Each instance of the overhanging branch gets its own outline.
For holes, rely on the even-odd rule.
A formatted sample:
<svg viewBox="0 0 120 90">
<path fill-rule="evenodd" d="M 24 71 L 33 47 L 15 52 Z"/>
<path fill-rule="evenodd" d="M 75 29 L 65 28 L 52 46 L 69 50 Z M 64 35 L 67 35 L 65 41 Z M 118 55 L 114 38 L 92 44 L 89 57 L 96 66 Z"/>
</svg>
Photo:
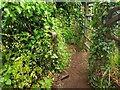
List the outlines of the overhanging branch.
<svg viewBox="0 0 120 90">
<path fill-rule="evenodd" d="M 108 34 L 107 37 L 109 39 L 116 41 L 120 43 L 120 38 L 115 36 L 113 36 L 110 34 Z"/>
<path fill-rule="evenodd" d="M 111 26 L 111 25 L 120 20 L 120 14 L 119 14 L 115 16 L 110 19 L 105 25 L 107 27 Z"/>
<path fill-rule="evenodd" d="M 108 19 L 112 18 L 113 13 L 119 10 L 120 10 L 120 6 L 116 7 L 114 7 L 114 8 L 110 10 L 109 14 L 106 16 Z"/>
</svg>

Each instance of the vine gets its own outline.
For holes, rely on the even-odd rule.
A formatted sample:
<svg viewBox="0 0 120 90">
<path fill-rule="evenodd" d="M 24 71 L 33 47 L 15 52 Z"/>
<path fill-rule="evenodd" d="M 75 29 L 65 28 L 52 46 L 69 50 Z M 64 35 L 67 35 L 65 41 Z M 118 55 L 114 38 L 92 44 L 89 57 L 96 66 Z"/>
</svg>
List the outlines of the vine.
<svg viewBox="0 0 120 90">
<path fill-rule="evenodd" d="M 112 34 L 116 32 L 115 29 L 112 29 L 116 26 L 115 25 L 111 25 L 111 27 L 105 27 L 105 25 L 108 21 L 106 17 L 111 9 L 116 6 L 118 5 L 118 3 L 114 3 L 112 2 L 108 3 L 104 2 L 105 3 L 95 3 L 94 6 L 94 14 L 93 21 L 91 23 L 92 27 L 95 29 L 95 33 L 94 31 L 91 37 L 91 40 L 93 40 L 93 45 L 91 46 L 90 53 L 91 56 L 89 61 L 90 67 L 89 72 L 91 76 L 90 75 L 90 80 L 91 84 L 93 87 L 102 88 L 111 88 L 112 85 L 110 77 L 110 72 L 111 68 L 110 64 L 111 59 L 110 55 L 113 55 L 113 53 L 116 47 L 115 41 L 108 38 L 108 35 Z"/>
<path fill-rule="evenodd" d="M 63 34 L 65 38 L 66 43 L 71 44 L 69 43 L 74 43 L 78 51 L 79 48 L 81 51 L 82 47 L 83 37 L 84 29 L 83 31 L 84 27 L 83 28 L 84 24 L 84 11 L 82 10 L 83 4 L 84 3 L 78 2 L 56 2 L 56 6 L 57 8 L 56 12 L 56 16 L 63 24 L 62 23 L 62 28 L 64 28 Z"/>
<path fill-rule="evenodd" d="M 2 36 L 2 62 L 3 66 L 1 70 L 2 77 L 0 77 L 0 83 L 2 83 L 2 87 L 5 88 L 33 88 L 37 87 L 46 88 L 50 88 L 52 85 L 52 81 L 54 73 L 59 72 L 68 65 L 69 55 L 66 50 L 66 45 L 64 41 L 64 39 L 62 35 L 62 29 L 60 28 L 61 24 L 56 18 L 52 16 L 53 11 L 54 13 L 55 4 L 43 2 L 37 3 L 39 2 L 5 2 L 7 3 L 3 3 L 2 11 L 2 22 L 1 20 L 2 26 L 2 33 L 0 33 Z M 52 34 L 53 32 L 57 34 L 57 37 Z"/>
</svg>

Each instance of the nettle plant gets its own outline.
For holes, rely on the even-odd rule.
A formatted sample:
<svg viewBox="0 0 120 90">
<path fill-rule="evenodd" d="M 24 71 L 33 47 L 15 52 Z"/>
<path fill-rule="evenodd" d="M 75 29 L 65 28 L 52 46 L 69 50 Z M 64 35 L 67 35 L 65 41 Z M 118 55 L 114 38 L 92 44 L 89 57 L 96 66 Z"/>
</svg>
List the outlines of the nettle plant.
<svg viewBox="0 0 120 90">
<path fill-rule="evenodd" d="M 52 17 L 52 13 L 54 12 L 55 6 L 55 5 L 51 3 L 40 2 L 7 2 L 2 4 L 2 22 L 1 20 L 2 28 L 2 64 L 3 64 L 1 72 L 2 77 L 0 77 L 0 82 L 2 83 L 2 87 L 25 88 L 39 87 L 44 88 L 50 88 L 52 84 L 52 74 L 56 72 L 60 72 L 67 64 L 69 57 L 69 53 L 66 52 L 66 48 L 65 46 L 64 39 L 62 36 L 61 29 L 58 28 L 62 25 L 61 24 L 56 18 Z M 57 37 L 53 38 L 55 37 L 52 35 L 52 32 L 56 33 Z"/>
<path fill-rule="evenodd" d="M 92 86 L 98 88 L 110 88 L 112 85 L 110 78 L 110 70 L 111 66 L 110 68 L 111 54 L 112 56 L 116 47 L 116 45 L 115 41 L 108 38 L 107 36 L 111 35 L 109 34 L 113 35 L 116 31 L 117 30 L 113 29 L 116 25 L 117 24 L 113 25 L 109 26 L 111 27 L 107 27 L 106 28 L 105 23 L 109 21 L 107 19 L 106 17 L 111 9 L 116 6 L 120 4 L 118 3 L 110 2 L 112 3 L 103 2 L 105 3 L 95 3 L 93 9 L 94 7 L 94 16 L 92 21 L 91 24 L 95 31 L 93 32 L 91 36 L 91 40 L 93 40 L 93 44 L 90 49 L 90 54 L 91 56 L 89 60 L 90 70 L 89 68 L 90 80 Z"/>
</svg>

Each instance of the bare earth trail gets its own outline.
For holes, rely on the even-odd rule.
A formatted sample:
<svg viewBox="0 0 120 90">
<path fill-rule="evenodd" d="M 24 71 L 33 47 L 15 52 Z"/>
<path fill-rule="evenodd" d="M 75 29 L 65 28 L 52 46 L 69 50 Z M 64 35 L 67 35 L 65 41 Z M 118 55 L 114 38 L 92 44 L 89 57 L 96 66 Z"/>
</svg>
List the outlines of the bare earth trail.
<svg viewBox="0 0 120 90">
<path fill-rule="evenodd" d="M 53 88 L 90 88 L 92 89 L 90 85 L 87 83 L 89 82 L 88 77 L 87 70 L 86 70 L 88 67 L 88 63 L 87 63 L 89 58 L 89 54 L 86 52 L 79 52 L 74 50 L 74 46 L 72 44 L 70 47 L 70 50 L 72 50 L 73 54 L 71 58 L 71 64 L 69 68 L 67 69 L 65 75 L 64 73 L 62 74 L 58 77 L 57 78 L 54 83 L 53 86 Z M 60 77 L 65 76 L 66 74 L 66 78 L 60 79 L 59 79 Z"/>
</svg>

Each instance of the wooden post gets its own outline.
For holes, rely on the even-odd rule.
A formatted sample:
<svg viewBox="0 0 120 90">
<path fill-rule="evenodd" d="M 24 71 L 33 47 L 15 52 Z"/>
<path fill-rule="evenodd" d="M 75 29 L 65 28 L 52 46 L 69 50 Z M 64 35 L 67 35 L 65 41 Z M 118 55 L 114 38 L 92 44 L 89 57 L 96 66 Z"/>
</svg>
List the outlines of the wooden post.
<svg viewBox="0 0 120 90">
<path fill-rule="evenodd" d="M 88 13 L 88 6 L 87 1 L 84 7 L 84 11 L 85 19 L 84 25 L 85 25 L 84 30 L 84 34 L 83 45 L 84 48 L 86 41 L 86 37 L 85 37 L 87 34 L 87 27 L 86 29 L 87 25 L 87 18 L 86 14 Z"/>
</svg>

